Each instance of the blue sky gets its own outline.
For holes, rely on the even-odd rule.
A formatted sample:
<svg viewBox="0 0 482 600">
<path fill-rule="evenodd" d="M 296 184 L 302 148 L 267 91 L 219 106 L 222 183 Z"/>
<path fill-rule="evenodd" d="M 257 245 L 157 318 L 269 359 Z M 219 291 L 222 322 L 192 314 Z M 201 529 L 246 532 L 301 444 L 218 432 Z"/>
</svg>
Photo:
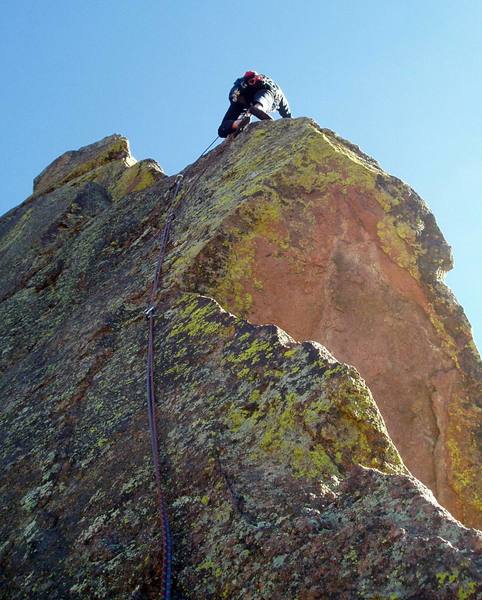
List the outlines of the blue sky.
<svg viewBox="0 0 482 600">
<path fill-rule="evenodd" d="M 56 156 L 116 132 L 128 136 L 135 158 L 155 158 L 170 175 L 191 162 L 214 139 L 219 121 L 227 107 L 227 93 L 232 81 L 249 67 L 273 76 L 285 90 L 295 116 L 308 116 L 352 141 L 379 161 L 384 169 L 406 181 L 427 201 L 454 252 L 457 268 L 446 278 L 473 324 L 477 345 L 482 348 L 481 224 L 482 220 L 482 2 L 475 0 L 307 0 L 299 3 L 269 0 L 244 6 L 224 1 L 86 0 L 82 2 L 18 0 L 2 4 L 0 28 L 0 56 L 3 80 L 0 104 L 2 119 L 0 214 L 5 212 L 30 194 L 33 178 Z"/>
</svg>

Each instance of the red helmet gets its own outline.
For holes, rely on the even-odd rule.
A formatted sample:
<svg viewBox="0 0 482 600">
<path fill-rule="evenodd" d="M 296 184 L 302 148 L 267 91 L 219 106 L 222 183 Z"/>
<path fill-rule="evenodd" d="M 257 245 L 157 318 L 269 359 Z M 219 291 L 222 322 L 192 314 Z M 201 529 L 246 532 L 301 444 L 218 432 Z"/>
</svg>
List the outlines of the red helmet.
<svg viewBox="0 0 482 600">
<path fill-rule="evenodd" d="M 246 71 L 243 77 L 246 79 L 246 80 L 257 76 L 259 74 L 255 71 L 253 71 L 249 70 L 251 71 Z"/>
</svg>

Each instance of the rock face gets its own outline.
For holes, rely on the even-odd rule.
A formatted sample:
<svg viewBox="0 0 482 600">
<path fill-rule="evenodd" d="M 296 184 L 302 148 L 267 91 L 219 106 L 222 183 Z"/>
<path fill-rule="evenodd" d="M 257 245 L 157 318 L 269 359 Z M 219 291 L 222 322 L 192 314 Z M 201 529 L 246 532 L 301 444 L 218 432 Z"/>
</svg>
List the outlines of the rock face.
<svg viewBox="0 0 482 600">
<path fill-rule="evenodd" d="M 87 181 L 95 181 L 103 185 L 111 194 L 114 198 L 121 197 L 131 192 L 140 190 L 153 184 L 159 177 L 162 171 L 155 161 L 149 160 L 138 162 L 131 156 L 128 141 L 125 137 L 115 134 L 75 151 L 68 151 L 58 158 L 39 174 L 34 180 L 34 194 L 44 194 L 52 191 L 69 183 L 77 185 Z"/>
<path fill-rule="evenodd" d="M 472 526 L 482 527 L 480 464 L 482 368 L 467 319 L 441 277 L 452 265 L 451 252 L 426 205 L 407 185 L 383 172 L 377 164 L 350 144 L 307 120 L 279 122 L 274 128 L 259 125 L 249 137 L 240 138 L 228 149 L 221 148 L 211 156 L 199 187 L 191 195 L 172 260 L 171 281 L 177 278 L 180 286 L 216 297 L 223 307 L 256 323 L 277 323 L 297 340 L 312 339 L 324 344 L 339 359 L 355 366 L 366 380 L 385 419 L 390 435 L 411 472 L 432 490 L 440 502 L 458 518 Z"/>
<path fill-rule="evenodd" d="M 469 525 L 478 524 L 475 431 L 481 366 L 463 313 L 438 278 L 450 265 L 450 253 L 424 203 L 407 186 L 390 177 L 356 148 L 306 119 L 257 124 L 186 170 L 165 267 L 164 285 L 159 295 L 156 335 L 156 378 L 165 493 L 174 537 L 174 598 L 286 599 L 379 598 L 476 598 L 480 588 L 481 533 L 462 526 L 406 468 L 430 486 L 441 502 Z M 2 299 L 0 304 L 1 370 L 1 442 L 0 596 L 7 598 L 157 598 L 159 594 L 160 541 L 144 401 L 146 326 L 143 314 L 155 267 L 159 235 L 172 199 L 173 181 L 152 161 L 133 162 L 125 138 L 113 136 L 56 160 L 35 180 L 34 195 L 0 220 Z"/>
</svg>

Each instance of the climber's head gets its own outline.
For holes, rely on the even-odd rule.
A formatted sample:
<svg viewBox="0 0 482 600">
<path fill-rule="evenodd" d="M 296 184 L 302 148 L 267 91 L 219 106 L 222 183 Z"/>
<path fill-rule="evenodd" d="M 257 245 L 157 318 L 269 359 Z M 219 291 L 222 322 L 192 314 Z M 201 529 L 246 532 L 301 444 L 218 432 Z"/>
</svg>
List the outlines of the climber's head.
<svg viewBox="0 0 482 600">
<path fill-rule="evenodd" d="M 261 78 L 261 76 L 255 71 L 246 71 L 244 75 L 244 80 L 250 85 L 255 85 Z"/>
</svg>

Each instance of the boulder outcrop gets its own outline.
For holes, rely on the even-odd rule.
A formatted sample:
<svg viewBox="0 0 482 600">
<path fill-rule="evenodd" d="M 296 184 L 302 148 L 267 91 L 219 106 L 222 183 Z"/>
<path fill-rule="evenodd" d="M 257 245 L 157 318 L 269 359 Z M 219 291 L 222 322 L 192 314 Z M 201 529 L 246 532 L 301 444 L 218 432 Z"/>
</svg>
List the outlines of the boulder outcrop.
<svg viewBox="0 0 482 600">
<path fill-rule="evenodd" d="M 450 252 L 427 207 L 405 184 L 391 177 L 355 147 L 307 119 L 256 124 L 185 170 L 157 305 L 156 380 L 165 492 L 174 540 L 174 597 L 247 599 L 476 598 L 480 590 L 481 533 L 463 526 L 446 509 L 469 525 L 479 525 L 476 429 L 480 396 L 480 362 L 466 318 L 439 276 L 451 266 Z M 1 448 L 0 595 L 7 598 L 158 598 L 160 541 L 145 408 L 146 307 L 161 230 L 173 198 L 174 178 L 165 176 L 154 160 L 135 163 L 122 136 L 113 136 L 59 158 L 36 179 L 33 196 L 0 219 L 1 278 L 0 335 Z"/>
<path fill-rule="evenodd" d="M 127 139 L 115 133 L 93 144 L 83 147 L 76 151 L 68 151 L 55 160 L 34 179 L 33 190 L 34 194 L 44 194 L 69 184 L 78 186 L 88 181 L 94 181 L 100 184 L 109 191 L 114 198 L 122 197 L 131 192 L 138 191 L 154 183 L 163 174 L 162 170 L 156 162 L 148 159 L 139 163 L 132 157 Z"/>
</svg>

